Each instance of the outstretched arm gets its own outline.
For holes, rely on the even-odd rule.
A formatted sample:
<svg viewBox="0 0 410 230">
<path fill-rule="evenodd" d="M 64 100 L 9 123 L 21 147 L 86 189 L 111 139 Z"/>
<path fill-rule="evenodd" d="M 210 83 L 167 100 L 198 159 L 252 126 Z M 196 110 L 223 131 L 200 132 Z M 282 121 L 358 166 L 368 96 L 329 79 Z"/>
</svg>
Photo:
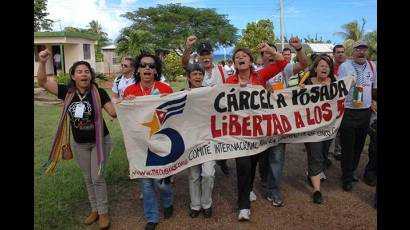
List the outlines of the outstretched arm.
<svg viewBox="0 0 410 230">
<path fill-rule="evenodd" d="M 37 73 L 37 77 L 39 86 L 45 89 L 49 92 L 55 95 L 59 94 L 58 93 L 58 87 L 56 82 L 48 80 L 46 74 L 46 66 L 45 66 L 48 59 L 50 58 L 51 54 L 47 49 L 42 51 L 39 54 L 39 64 Z"/>
</svg>

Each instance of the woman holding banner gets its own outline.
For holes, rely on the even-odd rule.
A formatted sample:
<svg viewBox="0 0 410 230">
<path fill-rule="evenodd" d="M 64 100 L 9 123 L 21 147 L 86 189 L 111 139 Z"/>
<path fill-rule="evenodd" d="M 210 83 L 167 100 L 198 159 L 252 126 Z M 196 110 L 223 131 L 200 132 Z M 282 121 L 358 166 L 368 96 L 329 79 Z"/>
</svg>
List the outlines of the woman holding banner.
<svg viewBox="0 0 410 230">
<path fill-rule="evenodd" d="M 312 142 L 304 143 L 307 151 L 308 165 L 308 180 L 309 184 L 313 186 L 314 190 L 313 197 L 313 202 L 317 204 L 322 203 L 322 195 L 320 191 L 320 184 L 321 180 L 319 174 L 324 171 L 325 167 L 325 161 L 326 161 L 329 149 L 332 139 L 319 142 Z M 310 73 L 309 77 L 305 82 L 306 85 L 328 85 L 336 80 L 333 71 L 333 63 L 332 59 L 327 55 L 323 54 L 317 56 L 314 61 L 310 69 Z M 303 81 L 300 87 L 304 87 Z"/>
<path fill-rule="evenodd" d="M 45 68 L 47 60 L 50 58 L 51 54 L 47 49 L 39 53 L 38 84 L 49 92 L 58 96 L 58 98 L 64 100 L 63 110 L 48 162 L 46 162 L 47 172 L 53 172 L 57 165 L 60 151 L 63 150 L 63 159 L 67 160 L 73 158 L 70 145 L 70 131 L 72 128 L 73 138 L 73 152 L 84 177 L 92 210 L 90 214 L 83 222 L 89 226 L 98 220 L 99 227 L 102 229 L 108 228 L 110 224 L 108 213 L 108 204 L 106 184 L 103 173 L 111 147 L 111 139 L 102 114 L 102 107 L 112 117 L 116 117 L 116 113 L 114 108 L 106 91 L 98 87 L 95 81 L 95 73 L 88 62 L 84 61 L 75 62 L 69 71 L 70 79 L 68 85 L 58 84 L 54 81 L 47 80 Z M 68 124 L 68 117 L 70 117 L 71 125 Z"/>
<path fill-rule="evenodd" d="M 240 84 L 240 86 L 244 87 L 248 84 L 255 85 L 260 85 L 266 88 L 266 83 L 268 79 L 283 70 L 287 63 L 283 56 L 275 51 L 272 47 L 265 43 L 258 44 L 258 49 L 262 52 L 272 53 L 273 59 L 276 61 L 271 65 L 257 71 L 254 70 L 253 65 L 253 58 L 249 49 L 245 48 L 238 48 L 233 51 L 233 60 L 237 72 L 226 80 L 226 84 Z M 250 220 L 250 198 L 249 198 L 255 174 L 256 165 L 258 160 L 258 155 L 257 154 L 250 156 L 236 158 L 237 177 L 238 189 L 238 200 L 239 210 L 238 221 L 246 221 Z"/>
<path fill-rule="evenodd" d="M 216 161 L 212 160 L 213 161 L 208 161 L 201 164 L 195 165 L 188 168 L 189 178 L 189 187 L 190 199 L 191 199 L 189 216 L 192 218 L 198 217 L 202 208 L 203 214 L 205 218 L 210 218 L 212 215 L 212 195 L 214 183 L 215 175 L 215 169 Z M 196 88 L 202 87 L 202 82 L 204 78 L 205 72 L 202 66 L 198 63 L 194 63 L 188 66 L 187 69 L 188 90 Z"/>
<path fill-rule="evenodd" d="M 131 99 L 140 96 L 166 94 L 174 92 L 168 85 L 160 81 L 162 70 L 162 65 L 159 57 L 147 53 L 143 53 L 138 56 L 136 61 L 137 71 L 135 75 L 135 84 L 127 87 L 124 93 L 124 99 Z M 156 190 L 158 190 L 164 207 L 164 218 L 171 218 L 173 211 L 174 194 L 170 182 L 170 177 L 162 179 L 142 178 L 141 181 L 141 188 L 143 196 L 144 215 L 148 222 L 145 228 L 146 230 L 155 229 L 159 221 L 159 209 L 156 196 Z"/>
</svg>

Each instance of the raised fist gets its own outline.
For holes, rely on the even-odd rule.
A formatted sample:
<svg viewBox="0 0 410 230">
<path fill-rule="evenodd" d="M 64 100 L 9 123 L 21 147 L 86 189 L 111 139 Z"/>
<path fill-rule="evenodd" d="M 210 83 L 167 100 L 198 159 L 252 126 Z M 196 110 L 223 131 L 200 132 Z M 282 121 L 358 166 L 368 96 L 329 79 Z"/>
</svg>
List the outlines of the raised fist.
<svg viewBox="0 0 410 230">
<path fill-rule="evenodd" d="M 187 39 L 186 43 L 186 47 L 188 48 L 192 48 L 193 44 L 197 41 L 197 37 L 194 35 L 190 35 Z"/>
<path fill-rule="evenodd" d="M 266 42 L 263 42 L 259 44 L 258 43 L 257 47 L 259 50 L 259 52 L 267 52 L 273 54 L 277 53 L 275 51 L 275 49 L 274 49 L 267 44 Z"/>
<path fill-rule="evenodd" d="M 302 45 L 299 38 L 297 37 L 291 37 L 289 41 L 289 45 L 293 47 L 295 49 L 299 49 L 303 46 Z"/>
<path fill-rule="evenodd" d="M 39 56 L 39 58 L 40 62 L 45 63 L 46 63 L 49 58 L 50 58 L 51 54 L 49 50 L 48 49 L 44 49 L 46 50 L 41 51 L 38 56 Z"/>
</svg>

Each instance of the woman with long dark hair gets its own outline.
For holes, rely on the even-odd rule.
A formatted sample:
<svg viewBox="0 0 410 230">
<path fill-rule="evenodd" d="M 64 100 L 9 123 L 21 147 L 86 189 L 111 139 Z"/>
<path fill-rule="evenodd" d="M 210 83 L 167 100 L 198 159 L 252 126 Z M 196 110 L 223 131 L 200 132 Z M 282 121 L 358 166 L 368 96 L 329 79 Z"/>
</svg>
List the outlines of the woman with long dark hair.
<svg viewBox="0 0 410 230">
<path fill-rule="evenodd" d="M 141 96 L 155 95 L 172 93 L 174 90 L 165 83 L 161 82 L 162 65 L 159 57 L 148 53 L 143 53 L 136 58 L 136 63 L 137 71 L 135 75 L 135 84 L 127 87 L 124 93 L 124 99 L 130 99 Z M 141 179 L 141 188 L 143 195 L 144 216 L 148 220 L 145 229 L 148 230 L 155 229 L 157 224 L 159 223 L 159 209 L 156 194 L 156 190 L 159 191 L 161 200 L 164 208 L 164 218 L 171 218 L 173 211 L 174 192 L 170 184 L 170 177 L 162 179 L 144 178 Z"/>
<path fill-rule="evenodd" d="M 307 151 L 308 165 L 308 182 L 312 185 L 314 189 L 313 198 L 313 202 L 317 204 L 322 203 L 322 195 L 320 191 L 320 185 L 321 179 L 319 174 L 323 172 L 325 168 L 325 161 L 327 157 L 332 139 L 319 142 L 310 142 L 304 143 Z M 311 66 L 309 71 L 310 75 L 305 82 L 306 85 L 328 85 L 336 80 L 333 71 L 333 60 L 327 55 L 318 55 Z M 301 86 L 304 87 L 303 83 Z"/>
<path fill-rule="evenodd" d="M 73 142 L 74 157 L 78 163 L 84 177 L 91 206 L 91 213 L 84 221 L 85 224 L 89 225 L 97 221 L 101 229 L 105 229 L 109 227 L 110 223 L 108 212 L 108 202 L 106 184 L 103 173 L 111 148 L 111 139 L 102 114 L 102 108 L 112 117 L 116 117 L 116 113 L 108 95 L 104 89 L 99 88 L 95 81 L 95 73 L 88 62 L 84 61 L 75 62 L 69 70 L 70 78 L 68 85 L 59 84 L 46 78 L 45 64 L 52 54 L 47 50 L 39 52 L 38 85 L 64 101 L 64 105 L 57 131 L 49 158 L 45 165 L 47 168 L 47 172 L 53 172 L 57 165 L 61 149 L 62 149 L 63 159 L 71 159 L 70 134 L 70 130 L 72 129 L 74 141 Z M 70 117 L 70 125 L 68 125 L 68 117 Z"/>
</svg>

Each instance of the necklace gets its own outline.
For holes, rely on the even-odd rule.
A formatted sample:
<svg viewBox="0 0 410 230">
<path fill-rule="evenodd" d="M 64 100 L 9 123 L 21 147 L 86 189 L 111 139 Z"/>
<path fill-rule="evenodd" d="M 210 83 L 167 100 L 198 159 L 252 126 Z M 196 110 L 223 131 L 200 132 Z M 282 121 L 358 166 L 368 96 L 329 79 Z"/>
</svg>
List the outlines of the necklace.
<svg viewBox="0 0 410 230">
<path fill-rule="evenodd" d="M 151 95 L 152 93 L 152 91 L 155 86 L 156 82 L 154 80 L 154 84 L 149 88 L 149 93 L 146 94 L 144 90 L 144 88 L 141 83 L 140 81 L 140 85 L 141 91 L 144 96 L 147 95 Z"/>
<path fill-rule="evenodd" d="M 80 100 L 82 102 L 85 97 L 87 96 L 88 92 L 87 90 L 83 96 L 81 96 L 78 90 L 76 90 L 76 93 Z"/>
</svg>

